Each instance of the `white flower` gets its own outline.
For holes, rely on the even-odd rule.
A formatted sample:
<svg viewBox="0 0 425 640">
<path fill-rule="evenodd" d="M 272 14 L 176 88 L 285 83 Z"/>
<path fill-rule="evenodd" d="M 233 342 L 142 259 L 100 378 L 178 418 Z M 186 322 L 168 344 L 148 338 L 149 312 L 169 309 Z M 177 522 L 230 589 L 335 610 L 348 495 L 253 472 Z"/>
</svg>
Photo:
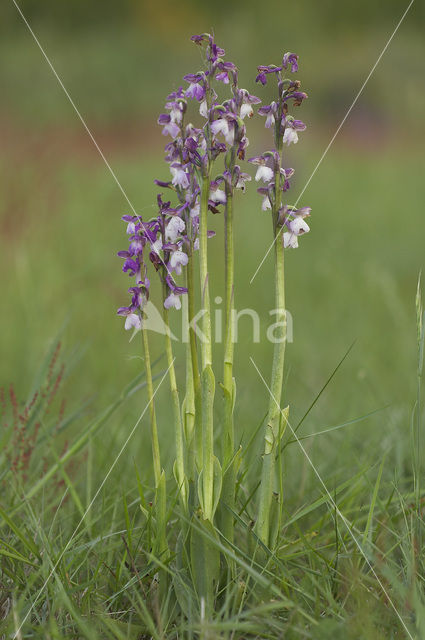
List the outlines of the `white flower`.
<svg viewBox="0 0 425 640">
<path fill-rule="evenodd" d="M 271 111 L 270 111 L 266 118 L 265 127 L 267 128 L 271 128 L 275 123 L 275 117 L 273 112 Z"/>
<path fill-rule="evenodd" d="M 195 251 L 198 250 L 199 250 L 199 238 L 196 238 L 194 242 L 193 247 Z"/>
<path fill-rule="evenodd" d="M 229 132 L 229 126 L 227 120 L 223 118 L 219 118 L 211 123 L 211 130 L 214 135 L 219 135 L 217 134 L 221 133 L 226 136 Z"/>
<path fill-rule="evenodd" d="M 298 240 L 297 236 L 293 233 L 289 232 L 284 232 L 283 236 L 284 248 L 298 248 Z"/>
<path fill-rule="evenodd" d="M 162 134 L 165 135 L 170 135 L 173 139 L 177 137 L 178 136 L 180 132 L 180 128 L 179 127 L 175 122 L 171 121 L 163 127 Z"/>
<path fill-rule="evenodd" d="M 172 270 L 173 270 L 178 274 L 176 275 L 181 275 L 182 271 L 181 267 L 187 265 L 188 261 L 188 257 L 187 254 L 180 250 L 177 250 L 171 253 L 169 264 Z"/>
<path fill-rule="evenodd" d="M 287 144 L 288 146 L 292 143 L 295 143 L 294 144 L 298 142 L 298 135 L 296 131 L 291 127 L 287 126 L 284 133 L 283 138 L 283 143 Z"/>
<path fill-rule="evenodd" d="M 224 190 L 218 188 L 218 187 L 215 189 L 210 191 L 210 199 L 216 202 L 217 203 L 226 203 L 226 195 Z"/>
<path fill-rule="evenodd" d="M 177 163 L 173 163 L 175 164 L 170 166 L 170 170 L 172 174 L 172 185 L 176 186 L 180 185 L 185 190 L 189 185 L 189 180 L 187 175 L 182 166 Z"/>
<path fill-rule="evenodd" d="M 262 210 L 264 211 L 268 210 L 272 208 L 271 205 L 270 199 L 268 195 L 265 195 L 263 199 L 262 206 Z"/>
<path fill-rule="evenodd" d="M 203 100 L 200 104 L 199 112 L 201 116 L 202 116 L 206 118 L 208 117 L 208 113 L 207 102 L 206 100 Z"/>
<path fill-rule="evenodd" d="M 246 173 L 241 173 L 235 186 L 236 189 L 240 189 L 244 192 L 246 187 L 245 186 L 245 182 L 251 181 L 252 179 L 250 175 Z"/>
<path fill-rule="evenodd" d="M 168 223 L 165 232 L 165 238 L 167 242 L 174 243 L 177 239 L 177 238 L 185 228 L 185 223 L 181 218 L 177 216 L 173 216 Z"/>
<path fill-rule="evenodd" d="M 151 249 L 155 254 L 159 254 L 159 252 L 162 248 L 163 244 L 162 243 L 162 239 L 160 238 L 159 237 L 156 241 L 151 244 Z"/>
<path fill-rule="evenodd" d="M 181 309 L 181 302 L 180 297 L 174 294 L 175 293 L 170 293 L 170 295 L 165 299 L 164 303 L 164 307 L 167 309 L 173 307 L 178 310 Z"/>
<path fill-rule="evenodd" d="M 190 211 L 190 216 L 193 217 L 199 216 L 200 212 L 200 204 L 198 203 L 194 205 L 194 206 Z"/>
<path fill-rule="evenodd" d="M 176 107 L 173 107 L 170 112 L 171 121 L 178 124 L 181 123 L 183 116 L 182 110 Z"/>
<path fill-rule="evenodd" d="M 252 117 L 253 114 L 253 110 L 252 106 L 248 103 L 244 103 L 241 105 L 240 112 L 240 116 L 243 120 L 246 116 L 251 117 Z"/>
<path fill-rule="evenodd" d="M 138 331 L 141 327 L 141 320 L 139 316 L 139 315 L 132 313 L 126 317 L 125 324 L 125 330 L 130 330 L 133 326 Z"/>
<path fill-rule="evenodd" d="M 232 145 L 234 141 L 234 129 L 233 125 L 229 126 L 229 124 L 227 120 L 223 118 L 220 118 L 211 123 L 211 130 L 214 135 L 218 135 L 221 132 L 224 136 L 227 144 Z"/>
<path fill-rule="evenodd" d="M 301 216 L 296 216 L 295 218 L 287 223 L 287 225 L 291 233 L 297 235 L 295 236 L 301 235 L 310 231 L 310 227 Z"/>
<path fill-rule="evenodd" d="M 272 179 L 274 174 L 272 169 L 264 165 L 260 165 L 257 170 L 255 178 L 256 181 L 263 180 L 264 182 L 268 182 Z"/>
</svg>

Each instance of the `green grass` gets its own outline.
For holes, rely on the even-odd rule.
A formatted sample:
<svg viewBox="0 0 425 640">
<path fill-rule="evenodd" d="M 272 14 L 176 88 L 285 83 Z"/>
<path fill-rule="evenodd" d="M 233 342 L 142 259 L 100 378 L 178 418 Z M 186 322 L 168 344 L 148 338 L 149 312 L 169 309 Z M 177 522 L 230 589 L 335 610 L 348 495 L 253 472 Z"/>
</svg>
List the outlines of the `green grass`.
<svg viewBox="0 0 425 640">
<path fill-rule="evenodd" d="M 10 402 L 2 438 L 2 604 L 4 633 L 11 634 L 35 605 L 22 630 L 22 637 L 136 638 L 141 637 L 243 637 L 368 638 L 407 637 L 363 556 L 289 431 L 284 450 L 285 523 L 274 553 L 260 547 L 249 524 L 255 516 L 260 441 L 254 435 L 266 408 L 267 393 L 249 359 L 250 354 L 268 379 L 271 346 L 263 338 L 259 344 L 250 344 L 249 320 L 241 321 L 240 344 L 236 346 L 238 386 L 236 429 L 244 448 L 238 508 L 238 528 L 234 558 L 238 567 L 236 583 L 218 599 L 214 620 L 200 624 L 198 603 L 193 595 L 186 620 L 170 591 L 166 598 L 154 579 L 162 560 L 151 555 L 155 526 L 139 509 L 150 500 L 153 482 L 146 418 L 141 422 L 83 521 L 82 516 L 96 493 L 147 401 L 142 389 L 124 401 L 97 432 L 96 420 L 141 370 L 140 341 L 130 342 L 113 310 L 125 299 L 126 280 L 113 253 L 125 242 L 120 215 L 127 210 L 116 187 L 102 165 L 84 171 L 72 160 L 48 167 L 48 180 L 39 181 L 45 169 L 24 158 L 20 166 L 26 193 L 39 195 L 10 219 L 5 188 L 2 219 L 10 237 L 0 259 L 8 276 L 1 289 L 9 311 L 2 319 L 4 357 L 1 362 L 1 380 L 15 383 L 21 411 L 47 373 L 32 381 L 44 347 L 62 324 L 64 379 L 57 395 L 67 400 L 64 416 L 58 418 L 61 402 L 56 398 L 48 415 L 32 417 L 25 431 L 29 440 L 37 422 L 41 422 L 27 471 L 10 473 L 10 460 L 15 447 Z M 422 262 L 421 165 L 415 156 L 401 163 L 398 156 L 359 156 L 340 147 L 330 153 L 304 199 L 313 206 L 312 233 L 287 260 L 288 306 L 294 318 L 294 342 L 289 346 L 285 399 L 291 406 L 290 422 L 295 428 L 353 341 L 353 347 L 297 431 L 325 483 L 414 637 L 421 637 L 424 621 L 421 559 L 416 551 L 423 535 L 421 519 L 416 516 L 411 447 L 416 389 L 415 288 Z M 250 287 L 249 280 L 269 242 L 269 233 L 255 193 L 244 198 L 237 219 L 237 306 L 258 308 L 265 330 L 272 298 L 271 267 L 268 260 Z M 146 212 L 154 195 L 151 179 L 162 172 L 161 165 L 117 159 L 116 170 L 136 205 Z M 176 537 L 179 523 L 170 470 L 168 391 L 163 386 L 158 395 L 159 424 L 174 508 L 169 527 L 170 542 Z M 218 259 L 214 263 L 213 295 L 219 292 L 223 274 Z M 170 583 L 180 580 L 173 557 L 167 564 Z M 162 354 L 161 337 L 153 336 L 155 356 Z M 294 189 L 298 189 L 311 167 L 303 167 Z M 183 375 L 183 355 L 177 344 L 179 376 Z M 311 147 L 308 156 L 313 164 L 321 148 Z M 306 437 L 336 426 L 342 428 L 314 437 Z M 221 234 L 210 242 L 220 246 Z M 221 218 L 212 220 L 219 231 Z"/>
<path fill-rule="evenodd" d="M 418 274 L 424 266 L 424 161 L 419 151 L 394 141 L 393 130 L 384 130 L 384 143 L 353 146 L 353 137 L 343 131 L 308 188 L 301 204 L 312 205 L 311 233 L 287 259 L 287 299 L 294 321 L 294 342 L 288 346 L 284 403 L 290 405 L 290 421 L 331 495 L 331 499 L 288 429 L 283 452 L 284 524 L 275 550 L 264 549 L 253 533 L 260 465 L 260 433 L 269 395 L 251 363 L 251 356 L 268 381 L 272 348 L 264 338 L 273 297 L 272 264 L 268 258 L 252 284 L 248 283 L 270 242 L 269 221 L 254 190 L 239 200 L 236 224 L 236 306 L 257 309 L 261 317 L 261 343 L 252 345 L 249 318 L 241 321 L 235 368 L 238 384 L 235 423 L 243 451 L 238 493 L 236 547 L 230 551 L 224 540 L 201 528 L 199 535 L 236 564 L 236 578 L 228 585 L 223 571 L 214 616 L 204 621 L 191 579 L 173 556 L 166 560 L 155 554 L 155 524 L 150 507 L 154 485 L 146 415 L 117 459 L 145 406 L 140 340 L 130 342 L 114 310 L 126 301 L 128 282 L 114 253 L 126 245 L 121 215 L 129 210 L 111 176 L 82 136 L 70 153 L 60 110 L 52 107 L 60 125 L 57 129 L 31 130 L 30 140 L 17 129 L 0 154 L 0 205 L 2 297 L 0 380 L 5 392 L 0 441 L 0 635 L 6 638 L 132 638 L 290 638 L 334 639 L 425 638 L 423 542 L 423 467 L 418 439 L 422 426 L 415 301 Z M 113 129 L 102 145 L 133 204 L 147 217 L 154 213 L 154 177 L 165 176 L 165 168 L 153 146 L 161 142 L 157 131 L 136 152 L 118 141 Z M 167 474 L 170 516 L 168 536 L 173 549 L 182 524 L 172 478 L 171 417 L 166 383 L 157 393 L 161 451 Z M 291 152 L 291 162 L 297 171 L 291 196 L 294 201 L 329 141 L 325 130 L 322 139 L 313 134 Z M 211 243 L 212 299 L 223 291 L 222 217 L 210 221 L 218 233 Z M 157 385 L 165 369 L 161 337 L 151 336 Z M 184 379 L 184 350 L 176 343 L 178 377 Z M 321 131 L 321 115 L 310 110 L 308 120 L 312 131 Z M 110 107 L 118 121 L 122 115 L 122 93 Z M 262 148 L 261 130 L 251 151 Z M 329 138 L 338 124 L 337 117 L 329 125 Z M 34 113 L 43 112 L 43 93 Z M 400 614 L 408 632 L 393 609 L 390 599 Z M 196 519 L 186 525 L 197 531 Z M 217 355 L 217 380 L 221 374 Z"/>
</svg>

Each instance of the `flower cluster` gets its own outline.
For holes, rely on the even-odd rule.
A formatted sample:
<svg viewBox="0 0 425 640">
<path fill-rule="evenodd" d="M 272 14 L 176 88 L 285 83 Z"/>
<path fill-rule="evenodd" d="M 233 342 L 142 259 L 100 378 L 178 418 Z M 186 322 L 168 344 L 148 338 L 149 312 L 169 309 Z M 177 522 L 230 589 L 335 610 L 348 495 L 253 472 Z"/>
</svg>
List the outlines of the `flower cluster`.
<svg viewBox="0 0 425 640">
<path fill-rule="evenodd" d="M 310 215 L 311 208 L 307 207 L 300 209 L 286 205 L 282 205 L 282 193 L 287 191 L 290 187 L 290 179 L 294 173 L 294 168 L 282 168 L 281 152 L 282 146 L 298 143 L 298 132 L 306 130 L 306 124 L 289 114 L 289 105 L 298 106 L 308 97 L 306 93 L 300 91 L 301 82 L 284 78 L 283 72 L 290 68 L 292 74 L 298 70 L 298 55 L 288 52 L 283 55 L 282 65 L 259 65 L 256 80 L 263 85 L 267 84 L 268 76 L 274 74 L 278 85 L 278 95 L 277 100 L 262 106 L 258 110 L 258 114 L 266 117 L 265 128 L 273 128 L 274 134 L 275 149 L 249 159 L 252 164 L 257 165 L 255 180 L 263 182 L 266 186 L 261 186 L 256 190 L 263 196 L 262 211 L 271 210 L 275 213 L 275 220 L 277 225 L 286 229 L 283 234 L 284 248 L 298 248 L 298 236 L 307 233 L 310 229 L 304 218 Z"/>
<path fill-rule="evenodd" d="M 186 87 L 181 87 L 167 96 L 164 112 L 157 118 L 164 136 L 172 137 L 165 147 L 165 161 L 169 164 L 170 180 L 154 180 L 158 187 L 174 191 L 177 199 L 176 205 L 163 201 L 162 195 L 158 195 L 159 212 L 156 218 L 143 222 L 139 216 L 124 216 L 130 243 L 127 251 L 121 251 L 118 255 L 124 259 L 123 271 L 136 278 L 136 285 L 128 290 L 132 295 L 131 305 L 118 309 L 118 314 L 126 317 L 125 328 L 140 328 L 143 311 L 149 292 L 146 262 L 143 257 L 145 250 L 149 251 L 148 259 L 160 276 L 167 292 L 164 301 L 164 307 L 181 309 L 180 296 L 188 291 L 175 283 L 174 276 L 182 275 L 182 270 L 199 247 L 200 199 L 203 181 L 209 176 L 213 163 L 221 154 L 225 154 L 225 171 L 209 182 L 208 209 L 213 213 L 219 213 L 221 205 L 225 205 L 229 191 L 235 189 L 245 190 L 245 183 L 252 178 L 235 163 L 235 158 L 244 159 L 246 149 L 249 143 L 246 133 L 245 118 L 253 116 L 253 106 L 262 101 L 244 89 L 239 89 L 237 68 L 233 63 L 224 60 L 225 51 L 215 43 L 211 34 L 193 35 L 192 41 L 205 49 L 205 70 L 185 75 Z M 231 97 L 221 103 L 213 86 L 213 80 L 231 86 Z M 192 101 L 197 105 L 202 120 L 199 128 L 186 120 Z M 208 238 L 215 234 L 209 231 Z"/>
</svg>

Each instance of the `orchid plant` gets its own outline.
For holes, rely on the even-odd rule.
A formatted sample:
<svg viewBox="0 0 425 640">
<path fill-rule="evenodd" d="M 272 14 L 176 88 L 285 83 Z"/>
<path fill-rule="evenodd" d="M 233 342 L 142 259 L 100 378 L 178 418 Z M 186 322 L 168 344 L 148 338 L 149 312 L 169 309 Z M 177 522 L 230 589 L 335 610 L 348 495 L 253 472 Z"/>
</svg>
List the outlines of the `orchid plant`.
<svg viewBox="0 0 425 640">
<path fill-rule="evenodd" d="M 184 523 L 197 522 L 197 527 L 183 526 L 184 536 L 178 544 L 179 554 L 191 568 L 196 588 L 208 607 L 212 607 L 220 569 L 220 555 L 212 542 L 219 531 L 226 545 L 233 546 L 240 453 L 235 447 L 234 412 L 236 389 L 233 373 L 234 347 L 234 253 L 233 230 L 234 203 L 237 190 L 244 192 L 252 177 L 242 166 L 248 145 L 246 123 L 262 100 L 239 87 L 237 69 L 208 33 L 190 38 L 203 51 L 204 69 L 184 76 L 186 84 L 168 95 L 164 111 L 158 119 L 163 135 L 172 139 L 165 145 L 165 159 L 170 171 L 169 179 L 155 181 L 162 192 L 157 197 L 158 214 L 148 221 L 137 215 L 123 215 L 129 241 L 128 249 L 117 254 L 124 259 L 123 269 L 133 280 L 130 306 L 118 308 L 118 315 L 125 317 L 125 328 L 142 332 L 150 417 L 155 486 L 154 516 L 158 552 L 163 560 L 171 557 L 167 539 L 167 502 L 165 474 L 161 465 L 145 310 L 149 297 L 152 278 L 157 274 L 163 294 L 163 313 L 168 371 L 173 407 L 176 456 L 174 474 Z M 255 180 L 263 184 L 257 189 L 263 198 L 261 209 L 270 213 L 275 255 L 275 306 L 280 315 L 280 339 L 275 343 L 270 385 L 271 396 L 265 430 L 260 493 L 256 526 L 257 534 L 264 544 L 272 546 L 281 521 L 281 503 L 276 526 L 273 511 L 273 496 L 276 484 L 275 464 L 288 413 L 279 411 L 282 393 L 285 341 L 284 251 L 298 246 L 298 237 L 310 230 L 306 220 L 310 213 L 310 207 L 296 208 L 283 202 L 294 170 L 283 166 L 282 148 L 298 142 L 298 134 L 307 127 L 289 113 L 290 105 L 299 106 L 308 95 L 300 91 L 300 83 L 284 76 L 298 71 L 298 56 L 286 52 L 280 65 L 259 66 L 256 81 L 264 86 L 271 76 L 277 83 L 276 101 L 258 108 L 258 115 L 266 117 L 265 126 L 273 130 L 273 148 L 247 161 L 256 166 Z M 224 212 L 225 316 L 225 343 L 221 382 L 223 419 L 219 425 L 214 423 L 215 381 L 209 286 L 208 241 L 215 233 L 207 229 L 209 215 Z M 170 324 L 170 309 L 181 310 L 181 296 L 187 296 L 185 325 L 188 329 L 184 402 L 182 402 L 175 373 Z M 198 263 L 201 313 L 195 313 L 195 268 Z M 203 562 L 209 562 L 210 571 L 198 570 L 193 548 L 202 549 Z M 214 451 L 214 442 L 218 429 L 220 433 L 221 451 Z M 219 100 L 219 86 L 227 92 L 227 99 Z M 188 118 L 193 114 L 199 119 L 196 127 Z"/>
</svg>

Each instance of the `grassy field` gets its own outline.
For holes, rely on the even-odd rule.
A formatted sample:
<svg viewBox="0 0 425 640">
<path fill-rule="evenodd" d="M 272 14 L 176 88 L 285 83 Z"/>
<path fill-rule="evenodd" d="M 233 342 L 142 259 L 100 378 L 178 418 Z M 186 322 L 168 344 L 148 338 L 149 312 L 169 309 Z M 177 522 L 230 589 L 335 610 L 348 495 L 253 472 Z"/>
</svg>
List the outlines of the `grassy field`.
<svg viewBox="0 0 425 640">
<path fill-rule="evenodd" d="M 425 638 L 424 574 L 421 547 L 423 535 L 420 445 L 415 439 L 422 427 L 415 299 L 419 272 L 424 268 L 424 156 L 413 134 L 394 125 L 355 113 L 354 124 L 343 130 L 306 190 L 301 204 L 312 206 L 311 232 L 287 259 L 287 300 L 294 324 L 294 341 L 288 346 L 284 400 L 290 407 L 291 425 L 298 426 L 305 452 L 286 434 L 283 464 L 286 520 L 276 550 L 259 548 L 250 524 L 256 513 L 255 489 L 260 470 L 260 434 L 254 435 L 267 407 L 268 394 L 250 361 L 251 356 L 268 380 L 272 347 L 264 338 L 274 301 L 271 256 L 249 283 L 272 238 L 255 189 L 240 198 L 236 223 L 236 307 L 257 309 L 261 319 L 261 341 L 253 345 L 249 318 L 241 320 L 235 367 L 238 386 L 235 421 L 243 452 L 237 539 L 237 578 L 229 591 L 220 595 L 213 620 L 203 620 L 188 586 L 186 618 L 171 592 L 160 589 L 155 577 L 162 560 L 154 557 L 151 523 L 139 507 L 149 508 L 153 483 L 147 415 L 137 422 L 147 400 L 141 383 L 141 346 L 137 338 L 131 342 L 115 312 L 126 300 L 127 281 L 114 254 L 126 244 L 122 216 L 129 206 L 87 136 L 61 115 L 32 126 L 29 101 L 17 119 L 5 108 L 3 147 L 0 151 L 0 206 L 2 297 L 0 381 L 2 388 L 3 424 L 0 440 L 0 637 L 5 638 L 303 638 Z M 126 123 L 118 97 L 113 119 L 95 120 L 96 137 L 132 203 L 145 218 L 155 214 L 156 179 L 167 174 L 159 152 L 160 137 L 150 113 L 137 122 L 135 112 Z M 290 196 L 295 201 L 339 122 L 336 111 L 321 128 L 321 114 L 310 109 L 306 117 L 312 131 L 289 155 L 297 173 Z M 166 383 L 158 392 L 159 429 L 170 494 L 170 541 L 176 537 L 179 514 L 174 498 L 169 393 Z M 210 223 L 218 234 L 211 242 L 212 299 L 223 291 L 222 218 L 216 215 Z M 165 370 L 162 337 L 151 335 L 157 376 Z M 176 343 L 178 380 L 184 380 L 184 349 Z M 311 459 L 343 516 L 337 513 L 305 454 Z M 259 127 L 252 139 L 252 155 L 266 144 Z M 168 568 L 169 584 L 178 584 L 179 571 L 171 558 Z M 37 98 L 50 103 L 44 91 Z M 222 375 L 217 357 L 217 380 Z"/>
</svg>

